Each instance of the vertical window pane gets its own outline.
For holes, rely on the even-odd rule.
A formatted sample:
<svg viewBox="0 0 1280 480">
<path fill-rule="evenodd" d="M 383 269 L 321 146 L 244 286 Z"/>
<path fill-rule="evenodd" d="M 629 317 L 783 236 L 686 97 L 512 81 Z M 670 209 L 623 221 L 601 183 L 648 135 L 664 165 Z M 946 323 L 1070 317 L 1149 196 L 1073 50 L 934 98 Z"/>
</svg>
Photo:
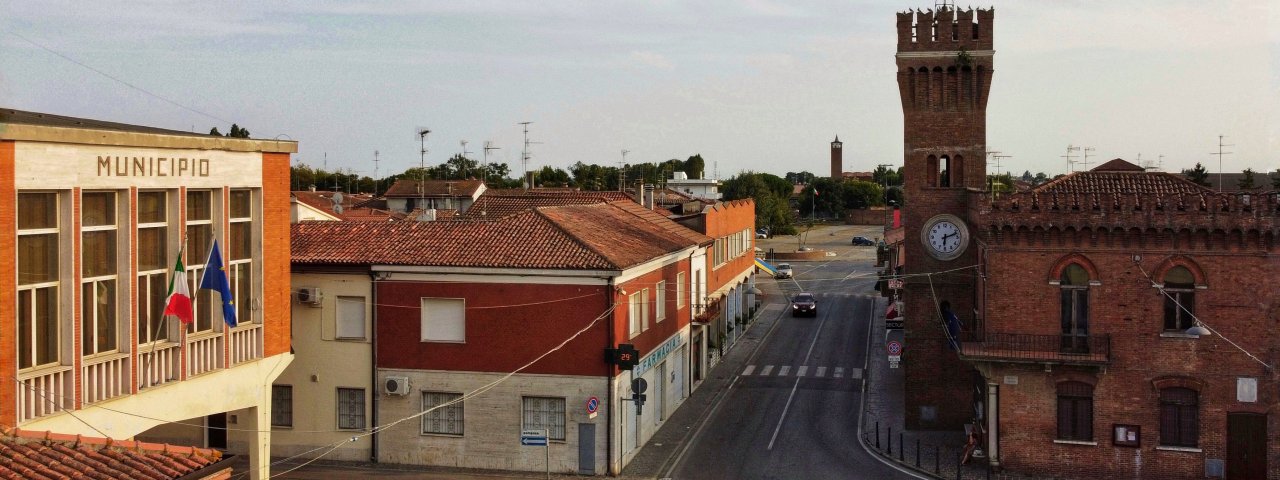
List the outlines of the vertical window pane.
<svg viewBox="0 0 1280 480">
<path fill-rule="evenodd" d="M 272 385 L 272 399 L 271 422 L 272 426 L 288 427 L 292 427 L 292 386 L 288 385 Z"/>
<path fill-rule="evenodd" d="M 253 302 L 252 294 L 253 290 L 252 263 L 241 263 L 232 265 L 232 270 L 234 286 L 233 298 L 235 302 L 237 323 L 253 323 L 251 307 Z"/>
<path fill-rule="evenodd" d="M 32 306 L 37 310 L 33 313 L 36 338 L 36 364 L 40 365 L 59 362 L 59 346 L 58 299 L 56 287 L 43 287 L 35 290 L 35 300 Z"/>
<path fill-rule="evenodd" d="M 34 321 L 33 310 L 34 309 L 32 298 L 35 292 L 31 290 L 18 291 L 18 331 L 19 369 L 31 367 L 34 359 L 33 351 L 33 325 Z"/>
<path fill-rule="evenodd" d="M 464 431 L 463 402 L 459 400 L 463 396 L 457 393 L 435 392 L 423 392 L 423 409 L 428 412 L 423 415 L 423 433 L 458 435 L 463 435 Z"/>
<path fill-rule="evenodd" d="M 57 228 L 57 210 L 56 193 L 19 193 L 18 198 L 18 229 L 34 229 Z"/>
<path fill-rule="evenodd" d="M 82 265 L 84 277 L 94 277 L 112 275 L 116 273 L 117 266 L 116 249 L 116 233 L 113 229 L 104 231 L 88 231 L 83 233 L 82 254 Z"/>
<path fill-rule="evenodd" d="M 115 192 L 91 192 L 83 194 L 81 207 L 82 217 L 82 225 L 86 227 L 116 225 Z"/>
<path fill-rule="evenodd" d="M 565 398 L 534 397 L 523 397 L 523 424 L 525 429 L 547 429 L 549 439 L 558 440 L 565 440 Z"/>
<path fill-rule="evenodd" d="M 18 284 L 23 285 L 56 281 L 58 276 L 59 255 L 58 240 L 58 234 L 21 235 L 18 238 L 18 253 L 19 265 Z"/>
<path fill-rule="evenodd" d="M 365 297 L 349 296 L 338 296 L 337 301 L 338 307 L 337 316 L 337 338 L 362 339 L 366 338 L 366 320 L 365 316 L 366 310 Z"/>
<path fill-rule="evenodd" d="M 248 222 L 234 222 L 230 224 L 230 238 L 228 248 L 228 261 L 241 260 L 246 260 L 252 258 L 252 224 Z"/>
<path fill-rule="evenodd" d="M 212 246 L 212 225 L 209 224 L 187 225 L 187 234 L 186 255 L 185 262 L 188 267 L 195 265 L 203 265 L 207 260 L 208 255 Z"/>
<path fill-rule="evenodd" d="M 232 190 L 230 193 L 229 204 L 230 202 L 230 217 L 235 218 L 246 218 L 251 217 L 251 192 L 248 190 Z"/>
<path fill-rule="evenodd" d="M 154 273 L 139 276 L 139 302 L 137 306 L 138 314 L 138 343 L 147 343 L 153 341 L 168 340 L 168 330 L 165 326 L 165 320 L 163 312 L 167 299 L 168 284 L 165 273 Z"/>
<path fill-rule="evenodd" d="M 167 227 L 151 227 L 149 228 L 140 228 L 138 232 L 137 247 L 138 270 L 143 271 L 158 270 L 168 268 L 165 248 L 167 232 Z"/>
<path fill-rule="evenodd" d="M 100 280 L 83 283 L 82 288 L 82 339 L 83 353 L 87 355 L 116 350 L 116 304 L 115 299 L 116 289 L 114 280 Z"/>
<path fill-rule="evenodd" d="M 137 201 L 138 219 L 139 223 L 167 223 L 166 192 L 154 191 L 149 192 L 139 192 Z"/>
<path fill-rule="evenodd" d="M 207 191 L 188 191 L 187 195 L 186 214 L 188 221 L 207 220 L 212 220 L 212 207 L 211 192 Z"/>
<path fill-rule="evenodd" d="M 338 429 L 363 429 L 365 425 L 364 418 L 364 389 L 358 389 L 338 388 Z"/>
</svg>

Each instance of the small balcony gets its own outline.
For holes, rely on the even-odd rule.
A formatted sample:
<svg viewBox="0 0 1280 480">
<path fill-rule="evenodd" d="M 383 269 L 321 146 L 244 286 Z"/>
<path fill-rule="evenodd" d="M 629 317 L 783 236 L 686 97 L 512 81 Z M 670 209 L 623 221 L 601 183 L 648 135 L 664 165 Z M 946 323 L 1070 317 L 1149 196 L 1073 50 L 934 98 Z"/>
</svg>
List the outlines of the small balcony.
<svg viewBox="0 0 1280 480">
<path fill-rule="evenodd" d="M 1004 333 L 975 332 L 961 332 L 959 355 L 964 360 L 974 362 L 994 362 L 1101 366 L 1110 364 L 1110 335 L 1047 335 Z"/>
</svg>

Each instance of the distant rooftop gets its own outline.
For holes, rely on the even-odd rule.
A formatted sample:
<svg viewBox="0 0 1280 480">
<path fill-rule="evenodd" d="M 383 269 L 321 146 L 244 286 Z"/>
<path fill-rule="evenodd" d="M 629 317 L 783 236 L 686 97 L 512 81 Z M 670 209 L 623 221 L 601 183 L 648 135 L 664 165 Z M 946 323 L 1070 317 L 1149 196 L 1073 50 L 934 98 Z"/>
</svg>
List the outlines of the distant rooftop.
<svg viewBox="0 0 1280 480">
<path fill-rule="evenodd" d="M 1159 194 L 1181 194 L 1214 193 L 1211 189 L 1198 185 L 1179 174 L 1160 172 L 1148 172 L 1139 166 L 1121 159 L 1114 159 L 1087 171 L 1071 173 L 1033 188 L 1032 192 L 1045 193 L 1085 194 L 1090 193 Z"/>
</svg>

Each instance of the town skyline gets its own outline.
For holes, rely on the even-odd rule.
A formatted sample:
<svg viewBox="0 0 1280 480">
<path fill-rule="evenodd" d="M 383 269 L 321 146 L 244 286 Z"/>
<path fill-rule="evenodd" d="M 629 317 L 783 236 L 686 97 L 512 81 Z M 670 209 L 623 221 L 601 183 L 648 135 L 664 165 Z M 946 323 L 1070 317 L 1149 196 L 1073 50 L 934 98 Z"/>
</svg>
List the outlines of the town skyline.
<svg viewBox="0 0 1280 480">
<path fill-rule="evenodd" d="M 466 148 L 479 161 L 486 140 L 496 145 L 490 160 L 509 164 L 513 178 L 521 171 L 522 122 L 530 121 L 531 170 L 582 163 L 617 166 L 627 149 L 626 163 L 655 163 L 700 153 L 707 161 L 706 177 L 728 178 L 740 172 L 827 171 L 828 144 L 837 134 L 845 145 L 845 171 L 869 171 L 882 162 L 901 166 L 902 113 L 894 94 L 892 12 L 927 6 L 878 1 L 806 4 L 756 1 L 697 6 L 674 4 L 615 6 L 569 3 L 529 6 L 477 1 L 465 5 L 297 3 L 241 10 L 178 4 L 139 8 L 133 4 L 6 5 L 0 60 L 10 67 L 0 78 L 0 106 L 201 132 L 238 123 L 256 137 L 299 140 L 298 164 L 381 177 L 420 165 L 417 128 L 428 127 L 426 165 L 437 165 Z M 1163 171 L 1176 172 L 1200 163 L 1216 174 L 1218 135 L 1226 135 L 1222 170 L 1268 172 L 1280 167 L 1271 158 L 1280 148 L 1276 94 L 1280 81 L 1278 12 L 1261 0 L 1211 4 L 1176 1 L 1156 11 L 1137 1 L 1087 7 L 1011 1 L 996 4 L 998 57 L 989 115 L 989 148 L 1005 155 L 998 172 L 1067 173 L 1066 146 L 1094 147 L 1086 169 L 1116 157 L 1143 164 L 1163 159 Z M 95 21 L 109 12 L 124 19 L 108 25 Z"/>
</svg>

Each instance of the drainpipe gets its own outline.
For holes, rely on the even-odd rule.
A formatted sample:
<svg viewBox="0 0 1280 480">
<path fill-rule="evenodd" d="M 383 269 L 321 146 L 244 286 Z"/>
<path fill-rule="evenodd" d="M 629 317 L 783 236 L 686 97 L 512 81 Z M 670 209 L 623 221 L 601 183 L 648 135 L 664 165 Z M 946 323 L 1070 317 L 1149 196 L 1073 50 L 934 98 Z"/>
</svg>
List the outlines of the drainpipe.
<svg viewBox="0 0 1280 480">
<path fill-rule="evenodd" d="M 606 361 L 606 384 L 608 408 L 606 412 L 606 470 L 610 476 L 617 476 L 620 472 L 614 468 L 613 443 L 613 422 L 615 406 L 613 383 L 614 365 Z M 614 315 L 617 315 L 612 310 L 616 302 L 616 277 L 609 277 L 608 283 L 606 311 L 610 312 L 607 324 L 607 336 L 605 348 L 614 348 Z"/>
<path fill-rule="evenodd" d="M 377 390 L 379 384 L 377 373 L 377 316 L 378 308 L 377 297 L 379 273 L 370 269 L 371 287 L 371 308 L 372 312 L 370 325 L 371 351 L 371 392 L 372 396 L 371 407 L 371 424 L 376 425 L 378 417 L 378 408 L 380 397 Z M 371 436 L 370 463 L 378 463 L 378 454 L 379 434 L 375 431 Z"/>
<path fill-rule="evenodd" d="M 987 448 L 989 460 L 992 467 L 997 468 L 1000 466 L 1000 461 L 998 435 L 998 384 L 990 380 L 987 384 L 987 420 L 988 424 L 987 431 L 988 444 Z"/>
</svg>

